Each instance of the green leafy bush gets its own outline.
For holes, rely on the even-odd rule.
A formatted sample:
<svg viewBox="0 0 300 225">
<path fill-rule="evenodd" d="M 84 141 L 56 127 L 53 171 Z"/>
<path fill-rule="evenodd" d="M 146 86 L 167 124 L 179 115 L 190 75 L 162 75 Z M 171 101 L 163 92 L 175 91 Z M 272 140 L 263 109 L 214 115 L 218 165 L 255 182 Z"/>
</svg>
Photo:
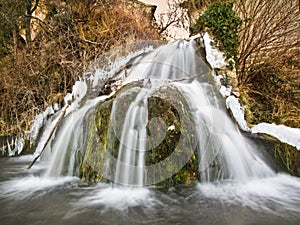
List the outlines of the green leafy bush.
<svg viewBox="0 0 300 225">
<path fill-rule="evenodd" d="M 208 29 L 215 37 L 217 41 L 217 45 L 220 50 L 224 52 L 225 59 L 233 59 L 236 63 L 237 61 L 239 42 L 238 28 L 242 24 L 242 20 L 237 16 L 233 10 L 233 2 L 215 2 L 208 6 L 207 10 L 201 15 L 199 17 L 196 22 L 191 28 L 191 33 L 197 33 L 205 31 Z M 238 67 L 231 62 L 230 68 Z"/>
</svg>

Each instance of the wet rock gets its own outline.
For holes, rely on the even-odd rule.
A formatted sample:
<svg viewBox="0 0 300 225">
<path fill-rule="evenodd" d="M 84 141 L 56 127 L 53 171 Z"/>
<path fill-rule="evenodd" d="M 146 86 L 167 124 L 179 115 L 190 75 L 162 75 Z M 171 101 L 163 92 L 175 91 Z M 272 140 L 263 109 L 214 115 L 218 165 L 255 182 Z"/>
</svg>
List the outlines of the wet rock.
<svg viewBox="0 0 300 225">
<path fill-rule="evenodd" d="M 184 98 L 175 87 L 170 86 L 163 87 L 152 93 L 148 98 L 148 112 L 147 139 L 147 145 L 152 147 L 145 152 L 146 184 L 161 186 L 167 186 L 179 184 L 189 185 L 198 178 L 198 160 L 193 148 L 190 147 L 193 140 L 193 136 L 195 131 L 191 115 L 188 111 L 187 105 Z M 80 176 L 84 181 L 93 182 L 105 181 L 109 182 L 113 180 L 114 168 L 114 162 L 118 157 L 118 151 L 120 143 L 120 134 L 128 108 L 137 95 L 143 87 L 143 82 L 137 81 L 124 86 L 112 98 L 100 103 L 89 117 L 87 148 L 82 161 L 80 172 Z M 112 126 L 110 117 L 114 102 L 118 96 L 119 102 L 115 112 L 118 117 Z M 184 127 L 190 127 L 188 132 L 183 131 Z M 187 123 L 183 126 L 181 121 Z"/>
</svg>

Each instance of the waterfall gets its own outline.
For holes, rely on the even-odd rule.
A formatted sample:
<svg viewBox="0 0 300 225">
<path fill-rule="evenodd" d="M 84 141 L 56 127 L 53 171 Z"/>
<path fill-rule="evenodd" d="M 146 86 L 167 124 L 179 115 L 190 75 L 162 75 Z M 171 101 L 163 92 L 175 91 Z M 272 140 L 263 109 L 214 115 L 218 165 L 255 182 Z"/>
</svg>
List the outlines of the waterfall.
<svg viewBox="0 0 300 225">
<path fill-rule="evenodd" d="M 174 80 L 177 80 L 187 78 L 193 78 L 197 76 L 208 72 L 208 68 L 206 64 L 201 60 L 200 60 L 196 53 L 196 45 L 195 41 L 177 41 L 174 43 L 161 46 L 155 50 L 146 55 L 137 62 L 134 65 L 130 71 L 128 77 L 125 79 L 124 84 L 129 83 L 136 80 L 147 79 Z"/>
<path fill-rule="evenodd" d="M 218 102 L 217 98 L 212 86 L 206 83 L 202 84 L 195 80 L 190 83 L 175 83 L 175 85 L 182 93 L 185 97 L 188 103 L 196 124 L 196 130 L 198 141 L 199 168 L 202 181 L 210 181 L 226 179 L 231 179 L 245 181 L 250 178 L 265 177 L 275 174 L 274 173 L 259 156 L 255 149 L 246 141 L 232 121 Z"/>
<path fill-rule="evenodd" d="M 116 173 L 114 178 L 114 182 L 127 185 L 134 185 L 143 186 L 144 182 L 144 168 L 145 162 L 144 157 L 146 149 L 146 128 L 148 121 L 148 110 L 147 97 L 149 96 L 150 90 L 148 89 L 142 89 L 135 99 L 130 105 L 125 117 L 124 124 L 122 128 L 121 136 L 120 141 L 120 146 L 118 152 L 118 158 L 116 166 Z M 112 109 L 112 118 L 116 116 L 114 112 L 116 111 Z"/>
<path fill-rule="evenodd" d="M 178 41 L 170 45 L 165 45 L 146 55 L 139 61 L 134 64 L 129 73 L 124 83 L 129 83 L 135 80 L 145 80 L 140 92 L 132 102 L 127 110 L 120 138 L 120 145 L 118 151 L 118 157 L 116 163 L 116 167 L 113 181 L 120 184 L 142 186 L 144 185 L 146 169 L 145 168 L 145 153 L 147 149 L 146 142 L 147 137 L 148 109 L 147 99 L 150 95 L 167 81 L 196 77 L 198 72 L 202 73 L 206 72 L 206 66 L 202 65 L 202 61 L 197 60 L 197 56 L 195 50 L 195 42 Z M 117 116 L 114 104 L 111 114 L 111 121 Z"/>
<path fill-rule="evenodd" d="M 53 145 L 48 145 L 49 150 L 51 153 L 49 161 L 49 165 L 45 174 L 45 176 L 55 176 L 55 177 L 63 175 L 68 176 L 74 175 L 74 168 L 75 156 L 76 152 L 81 150 L 84 146 L 84 118 L 86 114 L 91 108 L 95 106 L 97 102 L 104 99 L 103 97 L 99 97 L 92 100 L 87 101 L 80 109 L 76 110 L 66 117 L 61 126 L 58 130 L 54 139 Z"/>
<path fill-rule="evenodd" d="M 198 57 L 196 42 L 192 41 L 181 41 L 161 46 L 141 56 L 135 57 L 134 63 L 120 72 L 114 75 L 114 79 L 122 79 L 123 85 L 136 81 L 140 81 L 139 92 L 129 105 L 124 117 L 124 121 L 121 127 L 117 127 L 119 134 L 119 144 L 117 157 L 114 164 L 115 168 L 104 168 L 113 172 L 109 180 L 121 184 L 139 186 L 144 186 L 147 178 L 145 156 L 146 151 L 150 149 L 147 142 L 148 106 L 148 98 L 161 87 L 175 87 L 182 95 L 186 101 L 196 127 L 196 133 L 191 135 L 196 138 L 199 166 L 199 173 L 201 181 L 208 181 L 230 179 L 243 181 L 250 178 L 265 177 L 275 174 L 262 159 L 259 153 L 246 140 L 226 113 L 223 100 L 216 91 L 209 77 L 209 67 Z M 80 108 L 79 103 L 66 117 L 56 133 L 51 144 L 47 146 L 51 153 L 47 158 L 49 165 L 45 176 L 74 175 L 75 154 L 79 151 L 84 152 L 86 147 L 84 143 L 86 134 L 85 115 L 96 105 L 110 96 L 102 96 L 89 99 Z M 118 116 L 116 100 L 114 100 L 110 116 L 110 123 Z M 93 87 L 97 86 L 94 79 Z M 98 74 L 95 79 L 100 80 Z M 104 164 L 110 166 L 110 162 Z"/>
</svg>

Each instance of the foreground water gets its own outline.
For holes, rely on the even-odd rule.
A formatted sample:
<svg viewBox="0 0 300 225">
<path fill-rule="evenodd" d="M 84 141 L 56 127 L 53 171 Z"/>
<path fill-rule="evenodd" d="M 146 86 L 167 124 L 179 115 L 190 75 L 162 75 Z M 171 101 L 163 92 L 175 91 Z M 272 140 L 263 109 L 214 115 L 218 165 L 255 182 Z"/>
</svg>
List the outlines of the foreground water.
<svg viewBox="0 0 300 225">
<path fill-rule="evenodd" d="M 253 224 L 298 224 L 300 217 L 299 211 L 300 207 L 300 179 L 282 174 L 267 178 L 250 180 L 242 183 L 230 181 L 219 183 L 196 184 L 188 188 L 183 186 L 167 190 L 158 188 L 136 188 L 114 187 L 108 184 L 87 185 L 75 177 L 47 178 L 41 175 L 47 167 L 40 162 L 31 170 L 27 170 L 26 167 L 33 156 L 25 156 L 18 158 L 0 158 L 0 224 L 40 224 L 161 224 L 226 224 L 230 225 Z"/>
</svg>

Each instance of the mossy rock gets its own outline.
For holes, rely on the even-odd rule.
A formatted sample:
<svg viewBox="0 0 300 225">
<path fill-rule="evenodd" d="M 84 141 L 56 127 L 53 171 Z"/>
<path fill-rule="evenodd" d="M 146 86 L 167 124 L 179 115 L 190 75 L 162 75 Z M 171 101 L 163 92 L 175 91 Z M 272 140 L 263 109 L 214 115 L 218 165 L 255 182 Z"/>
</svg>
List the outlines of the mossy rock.
<svg viewBox="0 0 300 225">
<path fill-rule="evenodd" d="M 171 86 L 159 88 L 148 97 L 148 115 L 147 136 L 147 145 L 152 147 L 145 152 L 146 169 L 147 167 L 146 184 L 151 185 L 166 186 L 178 184 L 190 184 L 197 179 L 198 161 L 193 147 L 194 135 L 194 123 L 184 98 L 176 88 Z M 107 168 L 112 169 L 107 165 L 118 158 L 118 151 L 120 143 L 119 139 L 126 112 L 130 105 L 142 88 L 142 82 L 135 82 L 124 86 L 112 98 L 100 103 L 89 116 L 88 121 L 88 141 L 86 151 L 84 155 L 81 167 L 80 176 L 83 180 L 90 182 L 108 182 L 113 179 L 113 171 L 107 174 Z M 114 126 L 111 125 L 111 110 L 116 110 L 115 113 L 119 117 L 114 120 Z M 156 140 L 158 132 L 164 134 L 161 140 Z M 186 122 L 182 127 L 182 121 Z M 187 133 L 185 127 L 189 127 Z M 115 103 L 119 107 L 114 107 Z"/>
<path fill-rule="evenodd" d="M 266 153 L 265 155 L 268 160 L 277 172 L 285 172 L 290 174 L 296 176 L 300 177 L 300 152 L 294 147 L 288 144 L 282 142 L 276 138 L 272 136 L 265 134 L 248 134 L 252 140 L 256 143 L 261 150 Z"/>
<path fill-rule="evenodd" d="M 146 165 L 156 169 L 148 171 L 147 177 L 152 179 L 152 183 L 158 186 L 164 186 L 164 187 L 172 185 L 181 184 L 189 185 L 198 178 L 198 161 L 195 152 L 195 140 L 194 136 L 195 132 L 195 126 L 190 113 L 185 99 L 177 89 L 173 87 L 166 88 L 162 88 L 155 93 L 148 100 L 149 121 L 159 118 L 163 120 L 167 128 L 164 140 L 158 145 L 147 152 L 146 159 Z M 149 142 L 151 143 L 156 142 L 149 137 Z M 164 179 L 167 175 L 169 179 Z M 183 127 L 182 123 L 185 123 Z M 172 127 L 174 129 L 168 129 Z"/>
</svg>

